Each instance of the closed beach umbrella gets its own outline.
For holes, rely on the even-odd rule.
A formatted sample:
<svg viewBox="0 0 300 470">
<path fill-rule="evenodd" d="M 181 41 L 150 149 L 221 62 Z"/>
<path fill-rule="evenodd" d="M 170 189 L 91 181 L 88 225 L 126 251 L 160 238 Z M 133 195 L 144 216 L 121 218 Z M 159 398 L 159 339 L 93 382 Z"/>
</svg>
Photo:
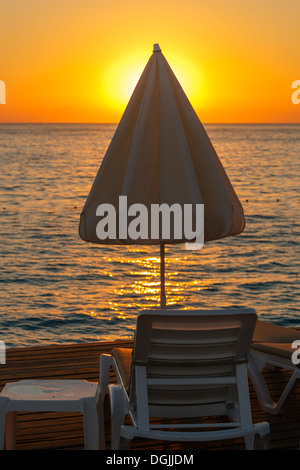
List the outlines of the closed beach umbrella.
<svg viewBox="0 0 300 470">
<path fill-rule="evenodd" d="M 189 205 L 193 208 L 192 215 L 194 224 L 196 215 L 194 208 L 198 205 L 204 205 L 204 223 L 203 242 L 210 241 L 238 234 L 244 229 L 244 216 L 242 207 L 206 132 L 158 45 L 154 45 L 153 53 L 149 60 L 131 97 L 105 155 L 81 214 L 79 233 L 83 240 L 99 244 L 129 245 L 133 244 L 146 245 L 161 245 L 161 307 L 165 308 L 164 269 L 164 245 L 189 241 L 183 230 L 178 234 L 175 217 L 170 218 L 170 229 L 167 237 L 160 223 L 157 231 L 151 216 L 151 209 L 165 204 L 172 208 L 174 204 L 183 209 Z M 131 217 L 141 212 L 134 211 L 142 206 L 147 209 L 148 219 L 140 219 L 145 225 L 140 230 L 140 237 L 132 236 L 125 226 L 132 219 L 124 217 L 128 208 L 132 208 Z M 106 223 L 107 236 L 99 236 L 99 220 L 105 215 L 102 221 Z M 109 207 L 115 208 L 115 220 L 113 213 L 109 213 Z M 152 220 L 153 230 L 149 229 Z"/>
</svg>

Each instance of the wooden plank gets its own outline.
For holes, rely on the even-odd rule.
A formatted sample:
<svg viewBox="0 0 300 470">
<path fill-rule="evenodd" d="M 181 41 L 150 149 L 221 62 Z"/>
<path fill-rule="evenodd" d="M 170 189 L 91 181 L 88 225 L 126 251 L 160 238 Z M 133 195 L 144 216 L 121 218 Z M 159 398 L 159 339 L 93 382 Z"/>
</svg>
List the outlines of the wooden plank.
<svg viewBox="0 0 300 470">
<path fill-rule="evenodd" d="M 57 378 L 80 378 L 88 380 L 98 380 L 99 374 L 99 359 L 101 353 L 109 352 L 114 347 L 128 347 L 132 346 L 132 341 L 116 341 L 118 342 L 102 343 L 76 344 L 61 346 L 63 345 L 32 348 L 28 348 L 8 349 L 6 356 L 6 364 L 1 366 L 0 383 L 1 388 L 8 382 L 24 379 L 37 378 L 35 379 Z"/>
</svg>

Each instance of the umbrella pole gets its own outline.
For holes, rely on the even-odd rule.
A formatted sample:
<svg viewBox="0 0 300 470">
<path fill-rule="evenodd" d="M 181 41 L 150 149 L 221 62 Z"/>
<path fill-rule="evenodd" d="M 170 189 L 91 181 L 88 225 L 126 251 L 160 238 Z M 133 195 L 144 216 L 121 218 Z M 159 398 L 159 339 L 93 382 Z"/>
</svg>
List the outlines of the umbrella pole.
<svg viewBox="0 0 300 470">
<path fill-rule="evenodd" d="M 160 245 L 160 250 L 161 270 L 161 308 L 162 310 L 166 308 L 166 304 L 165 287 L 165 254 L 164 245 L 162 242 Z"/>
</svg>

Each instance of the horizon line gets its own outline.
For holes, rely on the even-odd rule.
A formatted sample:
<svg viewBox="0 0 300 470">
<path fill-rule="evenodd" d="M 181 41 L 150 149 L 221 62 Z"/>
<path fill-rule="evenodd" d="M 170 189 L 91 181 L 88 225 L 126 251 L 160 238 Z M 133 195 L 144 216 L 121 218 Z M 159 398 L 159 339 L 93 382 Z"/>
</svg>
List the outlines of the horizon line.
<svg viewBox="0 0 300 470">
<path fill-rule="evenodd" d="M 92 125 L 92 124 L 99 125 L 118 125 L 121 121 L 115 122 L 67 122 L 69 121 L 63 122 L 59 121 L 41 122 L 25 122 L 21 121 L 19 122 L 15 121 L 9 122 L 0 122 L 0 126 L 2 124 L 30 124 L 28 125 L 37 124 L 42 124 L 46 125 L 53 124 L 76 124 L 81 125 L 85 124 Z M 300 120 L 299 122 L 202 122 L 201 120 L 201 124 L 210 125 L 248 125 L 271 125 L 269 124 L 278 125 L 291 125 L 296 124 L 296 125 L 300 124 Z"/>
</svg>

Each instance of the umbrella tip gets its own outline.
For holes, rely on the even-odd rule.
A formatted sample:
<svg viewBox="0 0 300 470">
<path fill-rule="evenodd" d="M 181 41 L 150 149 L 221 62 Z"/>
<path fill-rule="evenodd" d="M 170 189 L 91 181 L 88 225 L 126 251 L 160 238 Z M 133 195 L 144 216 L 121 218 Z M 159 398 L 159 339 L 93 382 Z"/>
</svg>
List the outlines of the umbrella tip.
<svg viewBox="0 0 300 470">
<path fill-rule="evenodd" d="M 159 44 L 154 44 L 153 47 L 153 52 L 161 52 L 161 50 L 159 46 Z"/>
</svg>

